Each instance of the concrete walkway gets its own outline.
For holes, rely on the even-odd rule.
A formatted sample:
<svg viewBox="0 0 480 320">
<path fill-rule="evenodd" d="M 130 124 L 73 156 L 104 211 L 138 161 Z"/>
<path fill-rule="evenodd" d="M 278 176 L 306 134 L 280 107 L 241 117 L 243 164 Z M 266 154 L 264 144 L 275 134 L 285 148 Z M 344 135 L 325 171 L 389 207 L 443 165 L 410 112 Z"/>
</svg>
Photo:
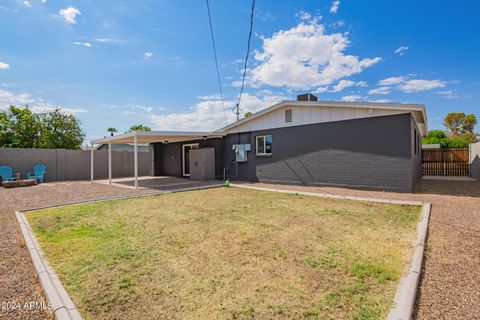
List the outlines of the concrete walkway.
<svg viewBox="0 0 480 320">
<path fill-rule="evenodd" d="M 312 192 L 319 192 L 354 196 L 431 202 L 432 206 L 427 243 L 421 281 L 415 308 L 415 319 L 480 319 L 480 185 L 477 181 L 439 180 L 424 179 L 420 182 L 413 194 L 393 193 L 325 187 L 285 186 L 256 183 L 255 186 L 280 188 Z"/>
</svg>

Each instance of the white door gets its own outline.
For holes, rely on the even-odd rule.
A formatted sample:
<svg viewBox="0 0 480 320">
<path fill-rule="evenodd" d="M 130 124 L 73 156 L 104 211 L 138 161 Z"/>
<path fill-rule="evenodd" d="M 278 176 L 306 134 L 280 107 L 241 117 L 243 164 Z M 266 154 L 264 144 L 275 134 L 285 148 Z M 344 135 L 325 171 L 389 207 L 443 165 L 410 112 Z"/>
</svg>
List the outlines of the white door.
<svg viewBox="0 0 480 320">
<path fill-rule="evenodd" d="M 190 177 L 190 164 L 189 153 L 191 149 L 195 149 L 199 148 L 199 143 L 194 143 L 196 144 L 186 144 L 182 145 L 182 175 L 186 177 Z"/>
</svg>

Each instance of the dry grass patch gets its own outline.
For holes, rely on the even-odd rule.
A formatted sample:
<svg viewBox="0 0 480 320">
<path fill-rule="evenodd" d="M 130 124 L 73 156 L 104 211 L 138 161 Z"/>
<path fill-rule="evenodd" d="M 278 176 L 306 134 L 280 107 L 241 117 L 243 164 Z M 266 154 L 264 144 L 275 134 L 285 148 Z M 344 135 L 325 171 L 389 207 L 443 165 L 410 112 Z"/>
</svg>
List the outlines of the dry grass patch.
<svg viewBox="0 0 480 320">
<path fill-rule="evenodd" d="M 85 318 L 90 319 L 159 319 L 377 319 L 385 316 L 393 299 L 398 281 L 410 260 L 412 243 L 420 213 L 420 207 L 332 199 L 232 188 L 221 188 L 50 209 L 27 213 L 27 217 L 50 263 L 56 271 Z"/>
</svg>

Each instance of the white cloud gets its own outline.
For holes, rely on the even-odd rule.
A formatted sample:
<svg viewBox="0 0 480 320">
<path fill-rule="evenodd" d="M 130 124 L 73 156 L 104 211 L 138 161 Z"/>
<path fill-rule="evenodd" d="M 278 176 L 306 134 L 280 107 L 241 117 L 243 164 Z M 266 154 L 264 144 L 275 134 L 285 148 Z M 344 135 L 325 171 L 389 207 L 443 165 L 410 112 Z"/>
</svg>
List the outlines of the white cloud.
<svg viewBox="0 0 480 320">
<path fill-rule="evenodd" d="M 380 86 L 386 86 L 398 84 L 403 83 L 406 79 L 406 77 L 402 77 L 404 76 L 400 77 L 390 77 L 379 81 L 378 84 Z"/>
<path fill-rule="evenodd" d="M 310 20 L 312 17 L 310 13 L 303 11 L 299 11 L 301 12 L 298 12 L 295 16 L 300 19 L 303 20 Z"/>
<path fill-rule="evenodd" d="M 384 103 L 391 103 L 392 101 L 393 100 L 385 99 L 380 99 L 376 100 L 372 100 L 371 102 Z"/>
<path fill-rule="evenodd" d="M 88 112 L 88 110 L 80 108 L 73 108 L 65 107 L 53 104 L 46 102 L 43 98 L 33 97 L 27 93 L 14 94 L 14 93 L 4 90 L 0 90 L 0 109 L 7 109 L 10 105 L 23 106 L 28 105 L 32 111 L 38 113 L 52 111 L 56 109 L 59 109 L 66 113 L 73 114 Z"/>
<path fill-rule="evenodd" d="M 4 108 L 9 106 L 10 105 L 24 105 L 32 103 L 34 101 L 30 94 L 26 93 L 15 94 L 11 92 L 4 90 L 0 90 L 0 108 Z"/>
<path fill-rule="evenodd" d="M 23 4 L 27 7 L 31 7 L 31 5 L 29 1 L 25 0 L 24 2 L 23 0 Z"/>
<path fill-rule="evenodd" d="M 361 59 L 356 56 L 344 54 L 349 42 L 346 34 L 326 34 L 324 25 L 320 24 L 318 18 L 313 18 L 302 22 L 288 30 L 275 33 L 269 38 L 263 38 L 262 52 L 256 52 L 255 58 L 258 63 L 250 72 L 249 84 L 253 86 L 265 85 L 303 89 L 328 85 L 335 81 L 361 72 L 366 68 L 378 63 L 381 57 Z"/>
<path fill-rule="evenodd" d="M 135 114 L 135 112 L 127 110 L 123 111 L 122 112 L 122 113 L 127 115 L 131 115 Z"/>
<path fill-rule="evenodd" d="M 332 4 L 329 11 L 331 13 L 337 13 L 339 8 L 340 2 L 340 0 L 334 0 L 332 3 Z"/>
<path fill-rule="evenodd" d="M 385 95 L 390 93 L 390 87 L 386 86 L 382 86 L 374 89 L 369 90 L 368 93 L 370 95 Z"/>
<path fill-rule="evenodd" d="M 197 99 L 202 100 L 219 100 L 221 99 L 221 95 L 219 94 L 214 94 L 212 95 L 198 96 Z"/>
<path fill-rule="evenodd" d="M 222 107 L 222 103 L 220 99 L 213 99 L 209 100 L 202 100 L 195 104 L 188 112 L 180 113 L 174 113 L 163 115 L 150 115 L 148 118 L 151 122 L 156 130 L 183 130 L 206 131 L 215 130 L 219 129 L 225 125 L 224 113 Z M 242 113 L 249 112 L 255 112 L 279 102 L 288 98 L 276 95 L 265 96 L 261 98 L 246 93 L 242 95 L 241 109 Z M 235 114 L 227 107 L 227 120 L 230 124 L 235 121 Z M 224 102 L 226 106 L 233 106 L 237 101 L 232 100 Z"/>
<path fill-rule="evenodd" d="M 89 48 L 93 46 L 88 42 L 79 42 L 77 41 L 73 43 L 76 45 L 87 47 L 89 47 Z"/>
<path fill-rule="evenodd" d="M 47 3 L 47 0 L 43 0 L 41 1 L 42 3 L 43 4 Z"/>
<path fill-rule="evenodd" d="M 399 55 L 402 56 L 406 53 L 405 52 L 410 48 L 407 46 L 401 46 L 397 48 L 394 52 Z"/>
<path fill-rule="evenodd" d="M 38 103 L 30 107 L 33 112 L 36 113 L 40 113 L 53 111 L 57 109 L 59 109 L 63 112 L 69 114 L 73 114 L 84 113 L 88 112 L 88 110 L 81 108 L 69 108 L 50 104 L 46 103 Z"/>
<path fill-rule="evenodd" d="M 443 90 L 445 91 L 441 91 L 435 92 L 438 94 L 442 96 L 443 98 L 448 99 L 455 99 L 460 97 L 458 93 L 456 91 L 452 90 Z"/>
<path fill-rule="evenodd" d="M 346 88 L 354 86 L 356 83 L 355 81 L 347 80 L 341 80 L 336 84 L 338 85 L 333 86 L 333 92 L 337 92 L 341 91 Z"/>
<path fill-rule="evenodd" d="M 148 59 L 152 57 L 153 57 L 153 53 L 148 51 L 144 53 L 144 59 Z"/>
<path fill-rule="evenodd" d="M 76 7 L 72 7 L 72 6 L 65 9 L 61 9 L 58 14 L 59 16 L 63 18 L 66 23 L 72 24 L 76 24 L 76 19 L 78 15 L 81 15 L 81 12 Z"/>
<path fill-rule="evenodd" d="M 341 80 L 336 84 L 338 85 L 333 86 L 333 88 L 332 92 L 338 92 L 344 90 L 344 89 L 349 87 L 356 86 L 364 87 L 368 84 L 364 81 L 361 81 L 357 82 L 350 80 Z"/>
<path fill-rule="evenodd" d="M 94 39 L 96 42 L 105 43 L 122 43 L 123 41 L 118 39 L 112 38 L 98 38 Z"/>
<path fill-rule="evenodd" d="M 154 108 L 142 105 L 133 105 L 132 108 L 144 111 L 144 112 L 151 113 L 153 109 Z"/>
<path fill-rule="evenodd" d="M 379 85 L 384 87 L 389 86 L 396 85 L 395 89 L 408 93 L 417 92 L 429 90 L 437 88 L 442 88 L 446 86 L 446 82 L 438 79 L 434 80 L 416 79 L 410 79 L 404 76 L 399 77 L 392 77 L 384 79 L 378 82 Z M 388 89 L 381 89 L 386 91 Z M 375 94 L 379 94 L 378 92 Z"/>
<path fill-rule="evenodd" d="M 328 87 L 317 87 L 319 88 L 315 89 L 313 93 L 323 93 L 327 91 L 328 91 Z"/>
<path fill-rule="evenodd" d="M 359 95 L 349 95 L 347 96 L 343 96 L 341 99 L 342 101 L 351 102 L 357 101 L 363 97 Z"/>
<path fill-rule="evenodd" d="M 415 79 L 411 79 L 413 80 L 408 80 L 398 86 L 398 89 L 407 93 L 424 91 L 429 90 L 436 88 L 441 88 L 446 86 L 446 83 L 440 80 L 433 80 Z"/>
<path fill-rule="evenodd" d="M 0 62 L 0 70 L 6 70 L 10 68 L 10 65 L 6 63 L 2 62 Z"/>
</svg>

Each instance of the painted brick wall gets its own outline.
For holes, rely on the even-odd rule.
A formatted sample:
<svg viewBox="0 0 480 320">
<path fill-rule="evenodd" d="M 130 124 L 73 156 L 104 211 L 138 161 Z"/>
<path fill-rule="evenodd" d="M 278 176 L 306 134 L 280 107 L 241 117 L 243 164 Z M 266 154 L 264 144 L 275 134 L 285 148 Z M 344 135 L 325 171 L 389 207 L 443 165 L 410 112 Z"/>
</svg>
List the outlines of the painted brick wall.
<svg viewBox="0 0 480 320">
<path fill-rule="evenodd" d="M 249 161 L 238 165 L 238 178 L 253 181 L 307 184 L 308 185 L 329 185 L 348 186 L 410 192 L 417 180 L 418 170 L 418 161 L 412 160 L 411 131 L 411 114 L 398 115 L 359 119 L 259 131 L 240 134 L 240 143 L 252 143 L 252 149 L 255 150 L 255 136 L 269 134 L 273 135 L 273 154 L 269 157 L 256 156 L 253 151 L 248 153 Z M 226 158 L 233 158 L 230 145 L 236 143 L 237 135 L 230 135 L 225 138 Z M 231 173 L 236 169 L 227 161 L 223 164 L 229 167 Z"/>
</svg>

